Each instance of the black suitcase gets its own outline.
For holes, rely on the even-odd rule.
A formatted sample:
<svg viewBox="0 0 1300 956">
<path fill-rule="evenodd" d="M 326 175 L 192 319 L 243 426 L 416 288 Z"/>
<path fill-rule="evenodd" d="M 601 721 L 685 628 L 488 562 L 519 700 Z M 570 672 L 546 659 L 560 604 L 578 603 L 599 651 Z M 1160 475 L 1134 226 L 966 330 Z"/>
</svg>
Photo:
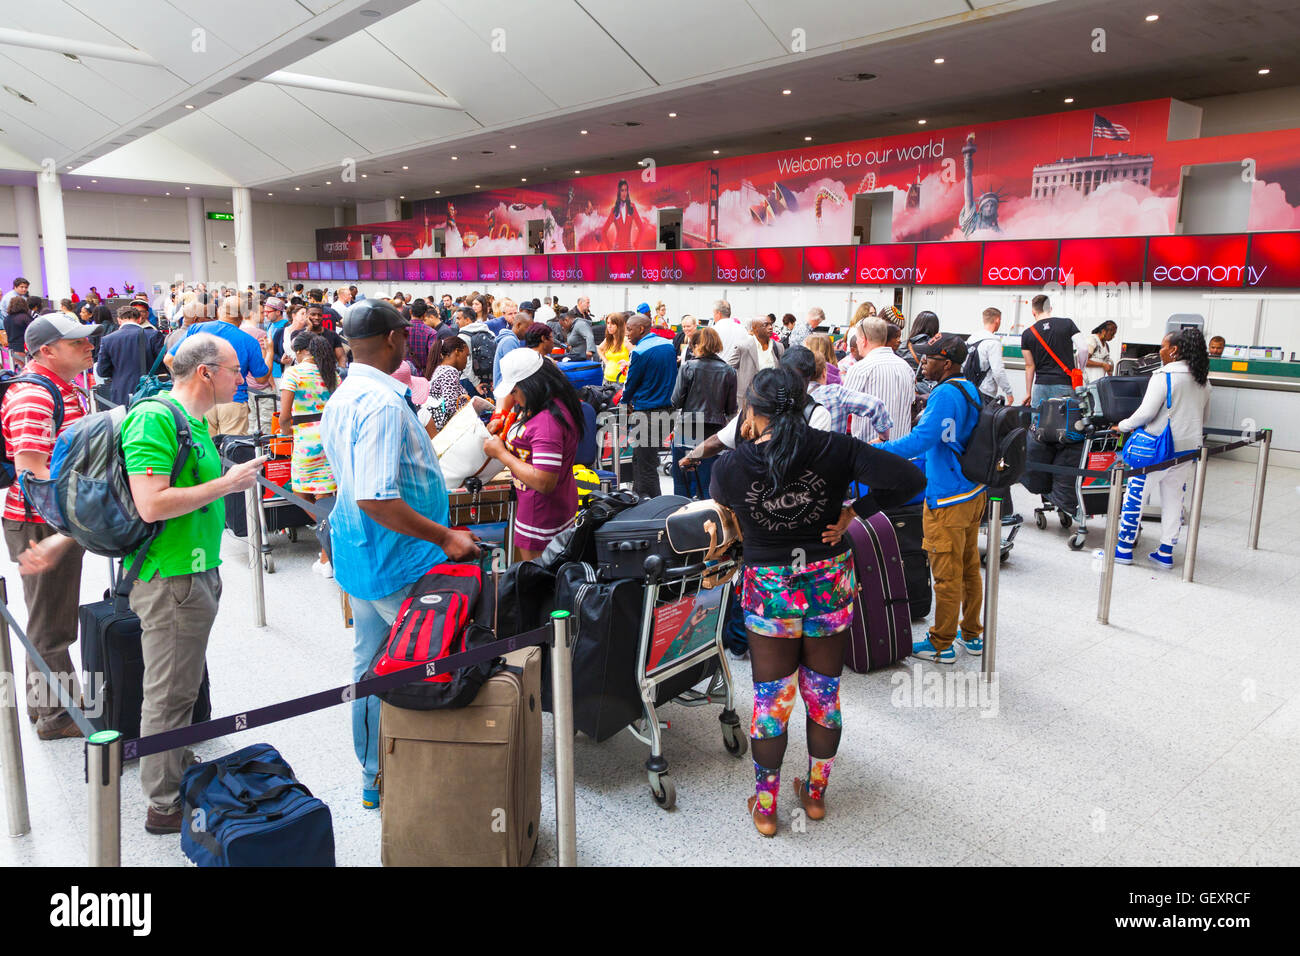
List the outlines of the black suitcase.
<svg viewBox="0 0 1300 956">
<path fill-rule="evenodd" d="M 646 558 L 656 555 L 662 558 L 666 567 L 681 566 L 692 562 L 691 556 L 676 554 L 669 545 L 666 533 L 666 519 L 669 514 L 690 503 L 690 499 L 674 495 L 663 495 L 647 500 L 622 511 L 597 528 L 594 535 L 595 542 L 597 573 L 602 580 L 644 579 L 646 575 L 644 564 Z"/>
<path fill-rule="evenodd" d="M 264 533 L 270 533 L 309 526 L 314 519 L 298 505 L 280 504 L 273 507 L 264 508 Z M 251 460 L 259 453 L 253 436 L 226 435 L 216 437 L 215 442 L 220 454 L 236 464 Z M 243 538 L 247 536 L 246 493 L 240 492 L 225 496 L 225 526 L 234 536 Z M 265 490 L 258 486 L 258 494 Z"/>
<path fill-rule="evenodd" d="M 1144 398 L 1150 379 L 1149 375 L 1113 375 L 1098 379 L 1088 385 L 1086 390 L 1093 424 L 1100 426 L 1112 426 L 1135 414 Z"/>
<path fill-rule="evenodd" d="M 1054 445 L 1080 442 L 1084 439 L 1083 429 L 1084 409 L 1079 397 L 1071 396 L 1046 399 L 1038 406 L 1036 423 L 1029 433 L 1040 442 Z"/>
<path fill-rule="evenodd" d="M 932 602 L 932 590 L 929 560 L 923 546 L 923 505 L 914 505 L 891 510 L 886 513 L 894 527 L 902 558 L 912 621 L 921 620 L 930 613 Z"/>
<path fill-rule="evenodd" d="M 139 738 L 143 695 L 144 663 L 142 653 L 140 620 L 129 608 L 119 613 L 114 610 L 113 600 L 106 599 L 79 607 L 80 652 L 85 681 L 86 702 L 94 724 L 100 729 L 118 730 L 126 740 Z M 193 709 L 192 722 L 206 721 L 211 715 L 209 677 L 205 666 L 204 678 Z"/>
<path fill-rule="evenodd" d="M 572 667 L 575 729 L 601 743 L 645 715 L 637 680 L 644 662 L 637 660 L 644 595 L 642 583 L 632 580 L 600 581 L 592 566 L 577 561 L 561 567 L 556 584 L 556 608 L 571 611 Z M 716 655 L 656 686 L 656 706 L 667 702 L 712 676 L 720 664 Z M 542 694 L 544 711 L 551 711 L 550 648 L 546 648 L 543 659 Z"/>
</svg>

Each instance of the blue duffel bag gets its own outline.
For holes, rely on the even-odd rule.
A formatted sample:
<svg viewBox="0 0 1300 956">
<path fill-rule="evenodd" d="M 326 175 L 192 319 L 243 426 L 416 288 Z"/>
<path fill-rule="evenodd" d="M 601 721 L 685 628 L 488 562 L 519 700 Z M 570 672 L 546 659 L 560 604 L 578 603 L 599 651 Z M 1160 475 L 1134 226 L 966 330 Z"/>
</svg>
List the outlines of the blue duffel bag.
<svg viewBox="0 0 1300 956">
<path fill-rule="evenodd" d="M 557 366 L 566 376 L 575 389 L 580 389 L 588 385 L 599 386 L 603 384 L 604 376 L 604 363 L 599 361 L 579 360 L 562 360 L 557 362 Z"/>
<path fill-rule="evenodd" d="M 334 867 L 336 861 L 330 809 L 295 778 L 291 767 L 271 745 L 263 743 L 250 746 L 216 760 L 193 765 L 185 770 L 180 790 L 183 807 L 182 848 L 186 856 L 199 866 L 219 867 L 272 866 Z"/>
</svg>

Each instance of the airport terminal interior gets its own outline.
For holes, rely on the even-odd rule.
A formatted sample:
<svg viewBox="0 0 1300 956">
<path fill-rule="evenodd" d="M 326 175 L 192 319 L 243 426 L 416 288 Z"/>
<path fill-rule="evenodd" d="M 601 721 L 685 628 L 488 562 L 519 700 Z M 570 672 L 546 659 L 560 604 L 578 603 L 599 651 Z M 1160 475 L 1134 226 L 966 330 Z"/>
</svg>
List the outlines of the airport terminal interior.
<svg viewBox="0 0 1300 956">
<path fill-rule="evenodd" d="M 270 744 L 328 812 L 336 865 L 1290 867 L 1300 862 L 1300 677 L 1289 667 L 1293 588 L 1300 590 L 1300 8 L 1284 0 L 0 0 L 0 310 L 5 466 L 54 475 L 51 398 L 38 387 L 8 381 L 89 341 L 96 363 L 59 382 L 86 416 L 111 408 L 118 378 L 147 385 L 145 352 L 106 376 L 100 356 L 127 325 L 248 333 L 237 386 L 293 408 L 293 439 L 236 399 L 214 369 L 227 359 L 168 359 L 156 388 L 197 394 L 186 374 L 214 383 L 202 411 L 238 411 L 231 447 L 270 458 L 255 474 L 309 495 L 298 455 L 333 471 L 332 566 L 320 547 L 320 521 L 254 484 L 225 497 L 218 606 L 205 638 L 212 732 L 194 737 L 198 769 L 258 742 Z M 677 512 L 623 551 L 662 547 L 669 562 L 694 566 L 673 592 L 661 566 L 587 562 L 585 585 L 552 568 L 530 633 L 563 628 L 576 643 L 571 670 L 505 670 L 483 685 L 547 712 L 488 741 L 511 752 L 509 778 L 480 757 L 410 766 L 388 730 L 359 739 L 356 717 L 379 698 L 342 697 L 282 718 L 258 709 L 358 681 L 357 651 L 380 594 L 346 594 L 345 582 L 389 579 L 438 509 L 415 512 L 401 534 L 354 497 L 365 457 L 439 463 L 440 479 L 398 497 L 438 502 L 451 495 L 448 523 L 498 543 L 483 588 L 510 577 L 499 616 L 539 597 L 513 572 L 555 537 L 535 517 L 561 497 L 567 474 L 538 491 L 539 466 L 504 472 L 478 496 L 474 478 L 487 464 L 452 472 L 502 422 L 469 394 L 528 409 L 501 437 L 540 414 L 520 381 L 542 382 L 556 367 L 597 427 L 593 502 L 623 493 L 709 498 L 752 539 L 669 551 Z M 1015 482 L 1002 491 L 965 473 L 965 450 L 984 421 L 910 453 L 927 485 L 908 506 L 925 540 L 909 553 L 893 511 L 875 565 L 861 557 L 854 516 L 839 629 L 848 628 L 848 655 L 832 723 L 804 682 L 830 679 L 802 664 L 785 688 L 788 744 L 771 814 L 758 755 L 771 752 L 772 680 L 754 679 L 792 627 L 806 654 L 829 634 L 830 597 L 784 591 L 783 614 L 743 555 L 754 554 L 758 511 L 780 509 L 778 480 L 723 501 L 718 478 L 760 431 L 800 403 L 762 394 L 782 374 L 804 387 L 794 349 L 815 339 L 824 405 L 867 381 L 853 367 L 894 351 L 881 337 L 900 328 L 897 356 L 914 382 L 891 431 L 830 412 L 843 454 L 816 466 L 844 472 L 853 438 L 923 435 L 942 376 L 987 376 L 989 408 L 1024 409 L 994 466 L 1018 459 Z M 142 594 L 144 728 L 57 701 L 30 722 L 5 674 L 0 754 L 9 837 L 0 840 L 0 866 L 209 866 L 239 842 L 198 831 L 162 780 L 164 757 L 133 758 L 137 741 L 189 725 L 166 725 L 154 696 L 182 681 L 158 661 L 167 627 L 198 642 L 185 601 L 158 625 Z M 686 371 L 725 359 L 742 426 L 712 483 L 682 486 L 680 431 L 639 445 L 627 410 L 667 409 L 647 398 L 650 362 L 672 342 L 667 385 L 690 392 Z M 16 631 L 52 643 L 51 606 L 104 602 L 122 558 L 86 552 L 77 577 L 65 567 L 29 573 L 18 555 L 39 535 L 15 483 L 6 493 L 3 624 L 15 675 L 29 656 Z M 341 448 L 340 398 L 420 405 L 451 381 L 455 416 L 423 419 Z M 375 341 L 465 358 L 455 376 L 413 361 L 401 382 L 369 368 Z M 278 383 L 298 364 L 352 359 L 319 408 Z M 965 558 L 954 558 L 941 517 L 1000 494 L 1001 525 L 970 511 Z M 1136 424 L 1194 421 L 1161 458 L 1141 459 Z M 450 756 L 457 709 L 401 710 Z M 82 686 L 95 686 L 91 614 L 69 650 Z M 531 815 L 519 848 L 514 819 L 470 838 L 445 821 Z M 952 645 L 962 559 L 975 612 Z M 905 590 L 878 564 L 924 562 Z M 1073 323 L 1058 358 L 1035 331 Z M 618 677 L 594 678 L 591 649 L 599 639 Z M 29 412 L 40 391 L 47 435 L 33 447 Z M 550 682 L 571 679 L 578 696 L 557 709 Z M 736 563 L 735 578 L 715 585 L 707 562 Z M 697 607 L 705 639 L 675 629 Z M 833 775 L 824 753 L 805 762 L 834 727 Z M 477 335 L 489 334 L 490 367 L 480 374 Z M 379 783 L 358 762 L 379 749 Z"/>
</svg>

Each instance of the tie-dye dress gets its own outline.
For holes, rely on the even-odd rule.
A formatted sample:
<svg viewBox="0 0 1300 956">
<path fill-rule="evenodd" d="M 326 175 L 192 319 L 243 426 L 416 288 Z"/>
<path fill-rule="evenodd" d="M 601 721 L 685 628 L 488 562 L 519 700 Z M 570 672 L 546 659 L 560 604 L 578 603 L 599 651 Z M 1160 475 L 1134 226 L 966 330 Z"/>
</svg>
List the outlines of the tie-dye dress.
<svg viewBox="0 0 1300 956">
<path fill-rule="evenodd" d="M 322 443 L 320 417 L 330 394 L 315 363 L 307 358 L 286 368 L 281 381 L 281 391 L 293 391 L 292 413 L 294 418 L 290 490 L 306 494 L 331 495 L 338 489 Z M 313 417 L 314 421 L 297 422 L 299 418 Z"/>
</svg>

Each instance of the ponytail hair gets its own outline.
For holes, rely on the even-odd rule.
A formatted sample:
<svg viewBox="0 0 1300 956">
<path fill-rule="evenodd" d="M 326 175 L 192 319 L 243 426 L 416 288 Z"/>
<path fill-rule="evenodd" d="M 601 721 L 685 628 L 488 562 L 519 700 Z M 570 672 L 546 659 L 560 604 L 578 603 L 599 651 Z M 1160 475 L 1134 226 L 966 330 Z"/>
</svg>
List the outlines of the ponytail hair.
<svg viewBox="0 0 1300 956">
<path fill-rule="evenodd" d="M 308 330 L 301 330 L 293 335 L 290 348 L 296 353 L 305 350 L 309 352 L 320 373 L 323 382 L 327 390 L 332 393 L 338 386 L 337 361 L 333 348 L 324 336 L 314 334 Z"/>
<path fill-rule="evenodd" d="M 1202 331 L 1193 327 L 1180 329 L 1170 333 L 1170 344 L 1177 348 L 1179 359 L 1187 362 L 1192 375 L 1198 385 L 1205 385 L 1208 379 L 1209 365 L 1208 349 Z"/>
<path fill-rule="evenodd" d="M 451 356 L 461 349 L 469 349 L 464 339 L 456 334 L 434 342 L 430 349 L 424 376 L 430 380 L 433 376 L 434 372 L 440 365 L 448 364 Z"/>
<path fill-rule="evenodd" d="M 770 439 L 757 447 L 766 462 L 771 493 L 775 494 L 784 487 L 789 477 L 789 472 L 809 427 L 803 413 L 807 399 L 806 384 L 797 372 L 787 367 L 761 370 L 753 379 L 746 395 L 746 404 L 756 414 L 768 418 Z"/>
</svg>

